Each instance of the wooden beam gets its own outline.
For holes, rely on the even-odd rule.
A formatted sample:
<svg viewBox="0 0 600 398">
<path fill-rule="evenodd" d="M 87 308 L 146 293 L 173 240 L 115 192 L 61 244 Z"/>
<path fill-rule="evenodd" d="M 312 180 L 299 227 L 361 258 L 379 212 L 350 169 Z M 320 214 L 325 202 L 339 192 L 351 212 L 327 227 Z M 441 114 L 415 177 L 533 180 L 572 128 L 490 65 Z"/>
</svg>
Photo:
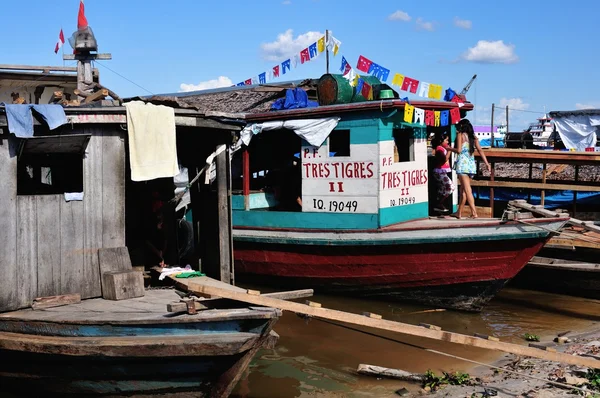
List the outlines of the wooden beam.
<svg viewBox="0 0 600 398">
<path fill-rule="evenodd" d="M 107 96 L 109 95 L 108 90 L 104 89 L 102 89 L 88 95 L 83 95 L 85 98 L 84 103 L 88 104 L 94 101 L 103 99 Z M 80 93 L 82 93 L 82 91 L 78 90 Z"/>
<path fill-rule="evenodd" d="M 275 299 L 262 296 L 254 296 L 239 292 L 235 292 L 194 283 L 189 283 L 189 291 L 205 294 L 218 295 L 222 297 L 263 306 L 277 308 L 315 317 L 368 327 L 452 343 L 500 351 L 517 355 L 536 357 L 541 359 L 594 368 L 600 368 L 600 361 L 562 353 L 545 351 L 540 349 L 505 342 L 486 340 L 471 336 L 445 331 L 428 329 L 418 326 L 387 320 L 370 318 L 362 315 L 324 308 L 318 308 L 299 303 Z"/>
<path fill-rule="evenodd" d="M 373 365 L 363 364 L 359 364 L 357 371 L 360 374 L 368 375 L 372 376 L 392 378 L 407 381 L 420 383 L 425 380 L 425 376 L 420 374 L 416 374 L 399 369 L 387 368 Z"/>
<path fill-rule="evenodd" d="M 565 190 L 587 192 L 600 192 L 600 186 L 594 186 L 566 184 L 546 183 L 523 182 L 503 181 L 473 180 L 471 182 L 471 186 L 502 188 L 528 188 L 542 190 Z"/>
<path fill-rule="evenodd" d="M 99 54 L 87 54 L 83 55 L 79 54 L 64 54 L 63 56 L 63 60 L 111 60 L 113 55 L 105 53 L 101 53 Z"/>
<path fill-rule="evenodd" d="M 284 300 L 291 300 L 310 297 L 313 295 L 313 289 L 304 289 L 302 290 L 287 291 L 261 294 L 262 296 Z M 196 310 L 201 310 L 213 308 L 223 302 L 223 299 L 206 299 L 208 300 L 194 301 Z M 187 311 L 187 304 L 184 302 L 180 302 L 176 303 L 167 304 L 167 312 L 183 312 Z"/>
<path fill-rule="evenodd" d="M 222 150 L 216 157 L 217 208 L 219 245 L 220 273 L 217 279 L 226 283 L 231 283 L 232 277 L 232 263 L 230 242 L 232 237 L 229 234 L 229 224 L 231 220 L 229 219 L 228 180 L 228 151 Z"/>
<path fill-rule="evenodd" d="M 32 307 L 34 310 L 38 310 L 57 307 L 72 304 L 76 304 L 81 302 L 81 296 L 78 292 L 77 294 L 72 294 L 35 298 Z"/>
<path fill-rule="evenodd" d="M 5 64 L 0 64 L 0 70 L 11 70 L 34 71 L 38 71 L 47 72 L 56 71 L 60 71 L 77 72 L 77 67 L 45 66 L 33 66 L 27 65 Z"/>
</svg>

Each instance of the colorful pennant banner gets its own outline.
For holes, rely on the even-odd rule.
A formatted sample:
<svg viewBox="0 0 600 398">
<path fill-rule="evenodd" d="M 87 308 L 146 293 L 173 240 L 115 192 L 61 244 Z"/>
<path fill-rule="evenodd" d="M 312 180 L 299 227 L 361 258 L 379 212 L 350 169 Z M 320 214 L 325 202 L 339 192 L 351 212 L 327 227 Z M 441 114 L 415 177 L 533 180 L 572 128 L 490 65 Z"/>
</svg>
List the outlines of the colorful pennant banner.
<svg viewBox="0 0 600 398">
<path fill-rule="evenodd" d="M 268 73 L 264 72 L 259 75 L 236 84 L 235 86 L 242 86 L 256 84 L 265 84 L 274 79 L 284 75 L 299 64 L 303 64 L 313 60 L 326 50 L 326 48 L 332 51 L 333 55 L 336 56 L 342 43 L 342 42 L 331 35 L 329 36 L 329 40 L 327 43 L 325 35 L 290 58 L 273 67 Z M 345 70 L 346 64 L 351 70 L 351 66 L 346 62 L 343 69 L 340 70 L 345 74 L 350 71 Z M 377 72 L 383 75 L 386 71 L 379 71 Z"/>
<path fill-rule="evenodd" d="M 438 111 L 426 110 L 413 106 L 406 102 L 404 110 L 404 116 L 403 120 L 408 123 L 437 127 L 442 126 L 446 126 L 458 123 L 461 119 L 459 106 L 448 110 Z"/>
</svg>

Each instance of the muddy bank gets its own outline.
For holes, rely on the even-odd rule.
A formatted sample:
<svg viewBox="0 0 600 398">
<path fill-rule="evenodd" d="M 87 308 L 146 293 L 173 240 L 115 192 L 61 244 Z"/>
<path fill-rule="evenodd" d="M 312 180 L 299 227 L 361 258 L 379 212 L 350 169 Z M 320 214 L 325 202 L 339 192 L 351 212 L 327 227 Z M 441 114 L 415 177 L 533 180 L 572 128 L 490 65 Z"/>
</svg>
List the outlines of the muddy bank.
<svg viewBox="0 0 600 398">
<path fill-rule="evenodd" d="M 431 393 L 421 390 L 411 396 L 451 397 L 461 397 L 475 398 L 491 396 L 507 397 L 550 398 L 572 396 L 583 396 L 587 393 L 566 387 L 560 387 L 539 379 L 545 379 L 576 387 L 588 391 L 588 396 L 600 396 L 600 386 L 593 386 L 587 377 L 589 369 L 572 365 L 565 365 L 534 358 L 520 357 L 513 355 L 505 355 L 493 364 L 501 370 L 481 366 L 473 368 L 470 373 L 474 380 L 473 385 L 463 386 L 447 386 L 435 392 Z M 577 334 L 566 334 L 570 341 L 566 344 L 555 344 L 551 346 L 558 351 L 576 355 L 597 356 L 600 361 L 600 325 L 596 325 L 592 330 Z M 548 344 L 553 342 L 545 340 L 541 342 Z"/>
</svg>

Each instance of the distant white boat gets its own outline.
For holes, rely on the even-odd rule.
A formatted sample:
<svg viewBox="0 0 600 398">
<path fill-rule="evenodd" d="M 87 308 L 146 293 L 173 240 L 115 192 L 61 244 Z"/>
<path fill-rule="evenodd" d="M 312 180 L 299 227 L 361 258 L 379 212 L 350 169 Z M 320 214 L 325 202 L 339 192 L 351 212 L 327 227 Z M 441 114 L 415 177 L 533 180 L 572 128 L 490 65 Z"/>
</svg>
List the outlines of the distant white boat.
<svg viewBox="0 0 600 398">
<path fill-rule="evenodd" d="M 523 133 L 530 133 L 533 139 L 533 144 L 539 146 L 544 147 L 552 145 L 551 141 L 552 135 L 555 131 L 554 123 L 552 122 L 552 118 L 548 117 L 546 113 L 544 116 L 537 119 L 537 121 L 530 124 L 528 128 L 525 129 Z"/>
<path fill-rule="evenodd" d="M 491 146 L 492 135 L 490 126 L 480 126 L 476 125 L 474 128 L 475 135 L 477 136 L 482 146 Z M 499 147 L 503 146 L 505 135 L 507 130 L 506 125 L 499 125 L 494 127 L 493 138 L 495 142 L 495 146 Z"/>
</svg>

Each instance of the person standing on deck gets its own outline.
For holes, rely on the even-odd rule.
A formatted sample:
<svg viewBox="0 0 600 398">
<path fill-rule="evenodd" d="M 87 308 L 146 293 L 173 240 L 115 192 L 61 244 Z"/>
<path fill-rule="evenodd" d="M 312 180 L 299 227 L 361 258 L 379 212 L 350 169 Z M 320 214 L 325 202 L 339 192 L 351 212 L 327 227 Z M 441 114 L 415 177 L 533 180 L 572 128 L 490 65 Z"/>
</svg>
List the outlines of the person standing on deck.
<svg viewBox="0 0 600 398">
<path fill-rule="evenodd" d="M 448 197 L 454 192 L 455 188 L 454 184 L 448 175 L 451 171 L 449 163 L 449 159 L 452 151 L 458 153 L 459 151 L 449 146 L 449 137 L 446 133 L 435 136 L 432 141 L 432 147 L 434 151 L 436 166 L 434 170 L 434 176 L 438 185 L 437 197 L 438 201 L 437 205 L 433 210 L 440 212 L 447 212 L 448 210 L 444 203 Z"/>
<path fill-rule="evenodd" d="M 475 148 L 491 173 L 491 168 L 485 155 L 482 150 L 478 139 L 475 135 L 473 127 L 471 123 L 468 119 L 463 119 L 456 125 L 457 135 L 455 148 L 458 150 L 458 156 L 455 164 L 455 168 L 460 184 L 460 197 L 458 209 L 456 216 L 459 220 L 462 215 L 462 209 L 467 201 L 472 212 L 470 218 L 478 218 L 471 187 L 471 180 L 477 173 L 477 169 L 474 156 Z"/>
</svg>

